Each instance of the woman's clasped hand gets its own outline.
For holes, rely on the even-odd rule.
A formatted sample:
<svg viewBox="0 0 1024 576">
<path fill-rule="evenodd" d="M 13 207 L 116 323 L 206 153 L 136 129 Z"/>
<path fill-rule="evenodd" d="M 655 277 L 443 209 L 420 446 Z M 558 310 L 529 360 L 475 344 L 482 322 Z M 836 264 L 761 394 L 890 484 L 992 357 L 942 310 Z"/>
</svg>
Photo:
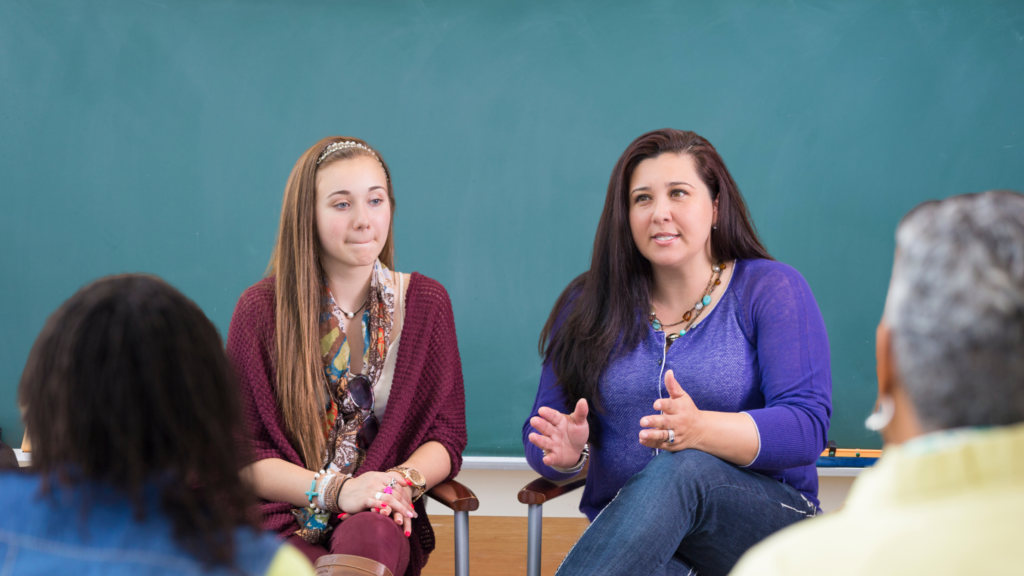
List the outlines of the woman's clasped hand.
<svg viewBox="0 0 1024 576">
<path fill-rule="evenodd" d="M 391 516 L 398 525 L 402 526 L 404 533 L 411 532 L 411 519 L 419 517 L 413 507 L 413 494 L 409 482 L 400 476 L 382 472 L 368 472 L 350 479 L 342 487 L 338 500 L 340 512 L 347 516 L 361 511 L 368 510 Z M 344 477 L 334 476 L 332 482 L 342 482 Z"/>
</svg>

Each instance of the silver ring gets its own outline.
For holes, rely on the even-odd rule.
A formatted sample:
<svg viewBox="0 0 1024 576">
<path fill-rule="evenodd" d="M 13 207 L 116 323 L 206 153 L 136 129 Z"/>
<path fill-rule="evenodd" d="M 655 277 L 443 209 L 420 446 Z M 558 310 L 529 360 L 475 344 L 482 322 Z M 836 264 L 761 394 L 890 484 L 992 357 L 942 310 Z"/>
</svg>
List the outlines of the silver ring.
<svg viewBox="0 0 1024 576">
<path fill-rule="evenodd" d="M 374 499 L 377 500 L 381 500 L 383 495 L 383 493 L 381 492 L 379 492 L 374 495 Z"/>
<path fill-rule="evenodd" d="M 393 489 L 397 487 L 397 479 L 393 477 L 387 486 Z"/>
<path fill-rule="evenodd" d="M 667 430 L 668 434 L 668 443 L 674 443 L 675 439 L 675 437 L 674 430 L 670 429 Z"/>
</svg>

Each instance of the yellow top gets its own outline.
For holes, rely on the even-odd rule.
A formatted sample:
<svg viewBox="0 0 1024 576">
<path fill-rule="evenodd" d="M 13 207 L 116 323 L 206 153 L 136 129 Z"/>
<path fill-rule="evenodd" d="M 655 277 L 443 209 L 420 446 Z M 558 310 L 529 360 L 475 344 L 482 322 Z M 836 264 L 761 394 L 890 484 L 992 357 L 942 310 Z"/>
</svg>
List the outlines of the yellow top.
<svg viewBox="0 0 1024 576">
<path fill-rule="evenodd" d="M 273 558 L 265 576 L 314 576 L 314 569 L 312 565 L 304 554 L 294 547 L 288 544 L 283 544 Z"/>
<path fill-rule="evenodd" d="M 778 533 L 751 549 L 733 570 L 732 576 L 771 575 L 893 575 L 926 574 L 933 576 L 968 574 L 1024 574 L 1024 423 L 1012 426 L 935 432 L 897 447 L 889 448 L 874 467 L 863 472 L 853 485 L 846 503 L 841 510 L 801 522 Z"/>
</svg>

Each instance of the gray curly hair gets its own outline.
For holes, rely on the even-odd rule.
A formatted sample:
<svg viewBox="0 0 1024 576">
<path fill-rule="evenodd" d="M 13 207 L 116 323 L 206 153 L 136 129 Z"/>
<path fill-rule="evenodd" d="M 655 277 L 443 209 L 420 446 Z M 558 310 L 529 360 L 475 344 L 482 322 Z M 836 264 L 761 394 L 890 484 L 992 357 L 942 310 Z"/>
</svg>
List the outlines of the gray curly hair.
<svg viewBox="0 0 1024 576">
<path fill-rule="evenodd" d="M 1011 191 L 991 191 L 924 203 L 913 210 L 901 221 L 896 234 L 896 255 L 884 316 L 891 330 L 898 372 L 924 426 L 927 430 L 986 425 L 1006 425 L 1024 421 L 1024 195 Z"/>
</svg>

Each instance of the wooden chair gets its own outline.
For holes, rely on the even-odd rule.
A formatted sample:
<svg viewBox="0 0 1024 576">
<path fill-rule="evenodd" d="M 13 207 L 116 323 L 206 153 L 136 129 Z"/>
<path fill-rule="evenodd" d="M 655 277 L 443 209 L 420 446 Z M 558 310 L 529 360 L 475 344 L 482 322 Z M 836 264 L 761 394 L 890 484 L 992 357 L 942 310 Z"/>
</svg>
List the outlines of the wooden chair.
<svg viewBox="0 0 1024 576">
<path fill-rule="evenodd" d="M 455 576 L 469 576 L 469 538 L 468 513 L 477 510 L 480 502 L 471 490 L 455 480 L 448 480 L 433 487 L 426 495 L 434 500 L 451 509 L 454 513 Z"/>
<path fill-rule="evenodd" d="M 555 498 L 573 491 L 585 485 L 587 470 L 586 466 L 577 476 L 565 481 L 555 482 L 542 477 L 531 482 L 519 491 L 518 496 L 519 503 L 528 504 L 527 576 L 541 576 L 542 528 L 543 504 Z"/>
</svg>

